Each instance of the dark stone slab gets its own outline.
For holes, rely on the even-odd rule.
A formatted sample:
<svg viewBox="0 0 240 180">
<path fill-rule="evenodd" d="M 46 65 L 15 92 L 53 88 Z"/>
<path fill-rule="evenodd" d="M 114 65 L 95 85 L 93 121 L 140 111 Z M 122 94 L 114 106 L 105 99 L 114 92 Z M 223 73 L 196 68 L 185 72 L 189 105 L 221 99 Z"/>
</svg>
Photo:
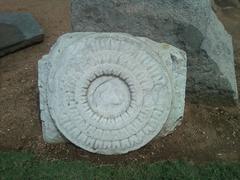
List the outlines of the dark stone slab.
<svg viewBox="0 0 240 180">
<path fill-rule="evenodd" d="M 15 51 L 17 50 L 36 43 L 42 42 L 44 37 L 43 30 L 30 13 L 21 13 L 7 12 L 4 12 L 0 13 L 0 57 Z"/>
</svg>

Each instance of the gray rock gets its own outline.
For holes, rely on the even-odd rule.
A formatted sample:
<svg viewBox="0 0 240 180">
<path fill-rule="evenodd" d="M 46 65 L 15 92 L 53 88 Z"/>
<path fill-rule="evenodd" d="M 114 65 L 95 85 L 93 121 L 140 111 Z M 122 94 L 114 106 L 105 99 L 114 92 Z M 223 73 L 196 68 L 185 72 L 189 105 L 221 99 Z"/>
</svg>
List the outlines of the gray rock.
<svg viewBox="0 0 240 180">
<path fill-rule="evenodd" d="M 232 38 L 225 30 L 223 26 L 214 13 L 211 7 L 211 2 L 208 0 L 195 1 L 197 0 L 151 0 L 147 1 L 141 0 L 111 0 L 107 1 L 101 0 L 93 0 L 89 1 L 79 0 L 72 0 L 72 10 L 71 14 L 73 31 L 117 32 L 125 32 L 134 35 L 147 37 L 158 42 L 166 42 L 186 51 L 188 56 L 188 67 L 187 94 L 193 101 L 206 100 L 216 102 L 237 102 L 238 96 L 234 64 L 234 60 L 232 42 Z"/>
<path fill-rule="evenodd" d="M 1 12 L 0 15 L 0 57 L 17 50 L 36 43 L 43 41 L 43 31 L 39 24 L 36 21 L 31 14 L 27 13 L 19 13 L 5 12 Z"/>
</svg>

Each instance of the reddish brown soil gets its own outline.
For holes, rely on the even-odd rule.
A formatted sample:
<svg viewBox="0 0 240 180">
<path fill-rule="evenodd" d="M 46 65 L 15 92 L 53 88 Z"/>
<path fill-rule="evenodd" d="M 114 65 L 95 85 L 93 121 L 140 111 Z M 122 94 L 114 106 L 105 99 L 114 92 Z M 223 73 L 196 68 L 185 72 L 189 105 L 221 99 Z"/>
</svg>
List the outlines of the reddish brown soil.
<svg viewBox="0 0 240 180">
<path fill-rule="evenodd" d="M 39 113 L 37 87 L 37 63 L 41 56 L 48 53 L 50 47 L 54 43 L 58 36 L 66 32 L 70 31 L 70 22 L 69 13 L 70 5 L 68 0 L 9 0 L 0 2 L 0 11 L 8 11 L 31 12 L 45 30 L 45 42 L 22 50 L 4 57 L 0 59 L 0 150 L 28 150 L 52 159 L 75 159 L 88 160 L 100 163 L 111 163 L 141 161 L 153 161 L 177 159 L 182 159 L 197 162 L 203 162 L 217 160 L 236 161 L 240 161 L 240 107 L 215 107 L 202 104 L 192 104 L 187 101 L 185 111 L 185 117 L 183 123 L 173 134 L 161 139 L 155 140 L 139 150 L 126 155 L 112 156 L 105 156 L 93 154 L 80 149 L 71 144 L 60 144 L 52 145 L 44 143 L 41 133 L 41 126 L 39 118 Z M 238 84 L 240 84 L 240 10 L 234 9 L 226 9 L 217 13 L 226 26 L 226 29 L 233 35 L 236 58 Z"/>
</svg>

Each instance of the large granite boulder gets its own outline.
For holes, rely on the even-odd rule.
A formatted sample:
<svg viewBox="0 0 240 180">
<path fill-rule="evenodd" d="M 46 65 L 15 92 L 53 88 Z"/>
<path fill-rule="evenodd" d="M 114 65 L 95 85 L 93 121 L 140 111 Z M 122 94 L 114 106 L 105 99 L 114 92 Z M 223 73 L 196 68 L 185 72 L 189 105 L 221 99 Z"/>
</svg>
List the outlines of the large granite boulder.
<svg viewBox="0 0 240 180">
<path fill-rule="evenodd" d="M 111 0 L 107 1 L 101 0 L 93 0 L 89 1 L 79 0 L 72 0 L 71 10 L 72 26 L 73 31 L 117 32 L 125 32 L 134 35 L 147 37 L 158 42 L 165 42 L 187 51 L 188 61 L 187 92 L 189 97 L 193 100 L 205 100 L 215 102 L 237 102 L 238 96 L 234 64 L 234 59 L 232 43 L 232 38 L 225 30 L 223 26 L 214 13 L 212 9 L 210 0 L 151 0 L 147 1 L 141 0 Z"/>
<path fill-rule="evenodd" d="M 81 32 L 79 33 L 71 33 L 61 36 L 57 42 L 51 49 L 50 53 L 42 58 L 39 62 L 38 70 L 38 83 L 40 95 L 40 106 L 44 140 L 49 143 L 56 143 L 69 141 L 82 148 L 91 152 L 103 154 L 120 154 L 137 149 L 145 145 L 155 137 L 164 136 L 173 131 L 176 126 L 180 124 L 184 113 L 185 96 L 186 74 L 186 65 L 187 61 L 185 52 L 167 44 L 155 42 L 147 38 L 133 36 L 121 33 L 93 33 Z"/>
<path fill-rule="evenodd" d="M 24 13 L 4 12 L 0 12 L 0 57 L 17 50 L 36 43 L 43 41 L 43 35 L 44 37 L 43 31 L 39 24 L 36 21 L 30 13 Z"/>
</svg>

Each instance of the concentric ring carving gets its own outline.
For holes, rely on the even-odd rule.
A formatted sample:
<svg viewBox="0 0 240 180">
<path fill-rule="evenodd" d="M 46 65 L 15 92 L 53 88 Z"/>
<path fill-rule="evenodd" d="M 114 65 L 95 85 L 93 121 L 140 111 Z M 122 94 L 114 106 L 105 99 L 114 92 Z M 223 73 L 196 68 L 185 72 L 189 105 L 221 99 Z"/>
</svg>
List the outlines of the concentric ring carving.
<svg viewBox="0 0 240 180">
<path fill-rule="evenodd" d="M 140 148 L 147 143 L 159 133 L 163 125 L 166 121 L 171 108 L 172 94 L 172 89 L 168 74 L 164 66 L 157 61 L 154 53 L 150 52 L 141 44 L 137 40 L 131 39 L 125 40 L 122 36 L 115 37 L 100 35 L 94 35 L 80 39 L 68 47 L 64 52 L 67 53 L 72 52 L 71 58 L 63 55 L 58 63 L 62 66 L 54 66 L 50 72 L 50 76 L 53 80 L 48 90 L 48 103 L 50 108 L 50 112 L 54 120 L 56 125 L 66 138 L 76 145 L 89 151 L 105 154 L 112 154 L 123 153 Z"/>
</svg>

